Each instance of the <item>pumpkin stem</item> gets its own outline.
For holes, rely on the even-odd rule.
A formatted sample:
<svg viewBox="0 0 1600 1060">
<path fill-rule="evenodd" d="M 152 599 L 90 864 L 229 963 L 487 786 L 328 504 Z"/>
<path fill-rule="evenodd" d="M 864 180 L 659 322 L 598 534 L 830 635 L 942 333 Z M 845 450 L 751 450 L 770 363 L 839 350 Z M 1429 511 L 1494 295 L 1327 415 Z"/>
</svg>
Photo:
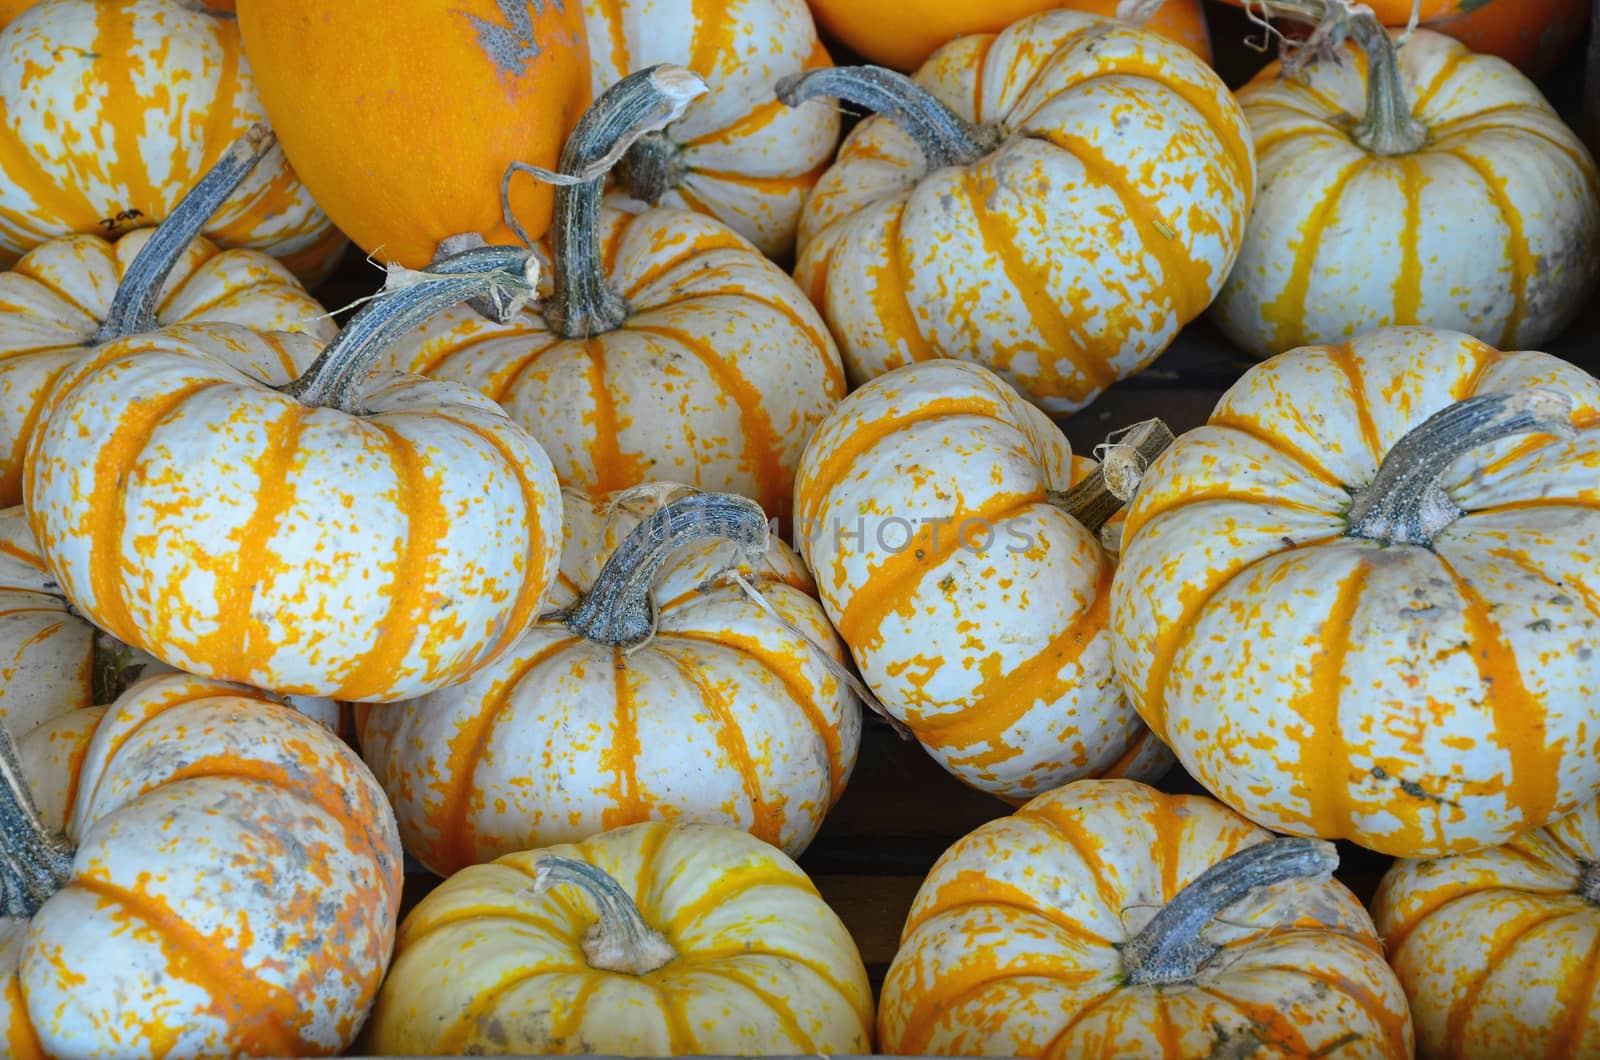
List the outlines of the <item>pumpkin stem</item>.
<svg viewBox="0 0 1600 1060">
<path fill-rule="evenodd" d="M 1132 499 L 1148 466 L 1174 441 L 1174 435 L 1161 419 L 1151 419 L 1131 426 L 1110 436 L 1095 451 L 1101 462 L 1098 472 L 1088 475 L 1066 491 L 1050 491 L 1049 501 L 1082 524 L 1092 534 L 1098 534 L 1107 521 Z"/>
<path fill-rule="evenodd" d="M 595 969 L 643 976 L 662 967 L 679 956 L 665 935 L 647 923 L 635 902 L 615 879 L 601 869 L 580 860 L 553 855 L 540 858 L 535 867 L 533 890 L 537 894 L 560 884 L 576 886 L 585 892 L 598 908 L 599 918 L 586 933 L 581 945 L 587 961 Z"/>
<path fill-rule="evenodd" d="M 904 75 L 878 66 L 823 67 L 784 77 L 775 86 L 777 98 L 788 107 L 797 107 L 818 97 L 833 97 L 868 109 L 889 119 L 919 145 L 929 171 L 976 162 L 994 150 L 1002 138 L 998 129 L 976 126 L 954 112 L 934 95 Z"/>
<path fill-rule="evenodd" d="M 1571 435 L 1572 399 L 1566 394 L 1545 388 L 1531 387 L 1518 390 L 1477 396 L 1445 407 L 1403 436 L 1384 457 L 1370 485 L 1356 493 L 1348 515 L 1346 535 L 1387 543 L 1431 547 L 1436 536 L 1463 514 L 1439 481 L 1457 460 L 1473 450 L 1509 436 L 1531 433 Z"/>
<path fill-rule="evenodd" d="M 687 172 L 681 149 L 661 130 L 643 135 L 632 145 L 614 170 L 616 181 L 630 197 L 654 205 L 669 191 L 681 183 Z"/>
<path fill-rule="evenodd" d="M 520 248 L 485 247 L 461 252 L 414 271 L 391 265 L 383 293 L 354 315 L 300 378 L 278 389 L 307 405 L 358 413 L 363 384 L 386 345 L 439 311 L 472 299 L 494 311 L 493 318 L 504 323 L 535 297 L 540 266 L 531 252 Z"/>
<path fill-rule="evenodd" d="M 1591 905 L 1600 906 L 1600 862 L 1585 862 L 1581 864 L 1582 870 L 1578 894 Z"/>
<path fill-rule="evenodd" d="M 1222 947 L 1205 940 L 1202 932 L 1230 907 L 1258 889 L 1292 879 L 1330 877 L 1339 862 L 1336 848 L 1326 840 L 1301 838 L 1274 838 L 1242 850 L 1207 869 L 1169 901 L 1140 932 L 1120 949 L 1125 982 L 1128 986 L 1190 981 Z"/>
<path fill-rule="evenodd" d="M 142 674 L 144 667 L 154 662 L 153 657 L 101 630 L 95 630 L 91 646 L 91 681 L 92 703 L 96 705 L 110 704 L 122 695 Z"/>
<path fill-rule="evenodd" d="M 212 218 L 277 142 L 269 127 L 258 123 L 252 126 L 180 200 L 135 257 L 118 287 L 106 317 L 88 344 L 97 345 L 157 328 L 161 295 L 173 269 Z"/>
<path fill-rule="evenodd" d="M 587 594 L 561 616 L 570 631 L 604 645 L 628 649 L 647 642 L 655 633 L 655 611 L 650 589 L 663 563 L 678 549 L 688 543 L 709 538 L 724 538 L 737 544 L 749 556 L 759 555 L 767 548 L 769 524 L 766 514 L 754 501 L 730 493 L 696 493 L 661 507 L 638 525 L 608 558 Z"/>
<path fill-rule="evenodd" d="M 1275 15 L 1316 27 L 1301 48 L 1300 54 L 1337 55 L 1335 51 L 1346 39 L 1354 40 L 1367 57 L 1367 112 L 1352 131 L 1355 142 L 1373 155 L 1388 156 L 1411 154 L 1425 145 L 1428 132 L 1414 116 L 1408 94 L 1400 75 L 1397 44 L 1370 8 L 1347 0 L 1253 0 L 1271 16 Z"/>
<path fill-rule="evenodd" d="M 40 817 L 12 737 L 5 727 L 0 725 L 0 916 L 29 919 L 72 877 L 74 852 L 67 840 L 46 828 Z"/>
<path fill-rule="evenodd" d="M 608 88 L 579 120 L 564 147 L 556 173 L 523 163 L 513 163 L 507 170 L 501 189 L 509 225 L 527 242 L 527 235 L 509 212 L 509 182 L 516 173 L 526 173 L 557 186 L 550 234 L 553 294 L 543 306 L 546 323 L 554 333 L 565 338 L 585 338 L 617 329 L 627 319 L 628 307 L 623 297 L 608 284 L 604 270 L 599 225 L 605 179 L 633 145 L 681 117 L 691 102 L 709 89 L 702 77 L 681 67 L 663 63 L 631 74 Z"/>
</svg>

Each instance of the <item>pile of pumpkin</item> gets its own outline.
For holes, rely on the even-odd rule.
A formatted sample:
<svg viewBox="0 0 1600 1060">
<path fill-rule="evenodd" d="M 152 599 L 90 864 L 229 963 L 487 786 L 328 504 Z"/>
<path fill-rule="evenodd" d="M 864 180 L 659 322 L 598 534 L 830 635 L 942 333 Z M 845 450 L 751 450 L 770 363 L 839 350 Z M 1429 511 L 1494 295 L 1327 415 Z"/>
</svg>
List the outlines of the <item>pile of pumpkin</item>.
<svg viewBox="0 0 1600 1060">
<path fill-rule="evenodd" d="M 1536 68 L 1587 5 L 1316 0 L 1248 0 L 1248 10 L 1292 46 L 1237 95 L 1212 71 L 1197 1 L 955 4 L 812 0 L 818 23 L 880 66 L 834 66 L 800 0 L 388 3 L 47 0 L 0 5 L 0 506 L 0 999 L 11 1057 L 523 1053 L 716 1054 L 869 1052 L 1022 1056 L 1596 1056 L 1600 949 L 1600 382 L 1537 348 L 1570 324 L 1600 280 L 1600 195 L 1593 159 L 1529 80 L 1488 48 Z M 855 769 L 864 706 L 881 712 L 957 777 L 1018 807 L 952 846 L 924 882 L 877 1004 L 853 940 L 796 863 Z M 1129 425 L 1087 460 L 1053 422 L 1141 369 L 1203 312 L 1257 358 L 1204 425 L 1173 440 L 1157 422 Z M 313 299 L 351 240 L 386 268 L 383 291 L 348 308 Z M 1369 912 L 1332 874 L 1341 839 L 1396 857 Z M 399 923 L 404 853 L 446 879 Z M 1216 799 L 1153 789 L 1176 760 Z M 840 107 L 876 111 L 841 137 Z"/>
</svg>

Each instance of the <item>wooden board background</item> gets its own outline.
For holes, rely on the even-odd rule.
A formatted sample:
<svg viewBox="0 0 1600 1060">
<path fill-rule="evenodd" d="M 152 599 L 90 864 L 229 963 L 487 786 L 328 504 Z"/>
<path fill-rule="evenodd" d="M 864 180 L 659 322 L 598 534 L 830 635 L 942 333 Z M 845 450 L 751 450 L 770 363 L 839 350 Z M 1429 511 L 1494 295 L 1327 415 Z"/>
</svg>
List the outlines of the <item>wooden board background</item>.
<svg viewBox="0 0 1600 1060">
<path fill-rule="evenodd" d="M 855 936 L 876 989 L 895 950 L 904 917 L 919 884 L 936 858 L 957 838 L 986 821 L 1010 812 L 1008 804 L 965 787 L 938 767 L 915 743 L 901 741 L 880 719 L 869 715 L 857 764 L 849 788 L 800 862 Z M 1177 433 L 1202 424 L 1222 394 L 1252 362 L 1234 349 L 1204 319 L 1194 322 L 1159 360 L 1137 377 L 1114 385 L 1086 409 L 1060 421 L 1076 451 L 1087 452 L 1115 428 L 1158 415 Z M 1236 9 L 1209 4 L 1217 67 L 1232 87 L 1244 83 L 1270 58 L 1243 42 L 1260 34 Z M 1541 86 L 1572 126 L 1600 135 L 1600 115 L 1585 86 L 1585 47 L 1581 42 Z M 383 273 L 353 248 L 339 272 L 317 292 L 327 306 L 344 306 L 378 288 Z M 1600 304 L 1590 304 L 1579 322 L 1545 349 L 1595 372 L 1600 368 Z M 1366 902 L 1387 865 L 1387 858 L 1341 843 L 1341 878 Z M 408 876 L 406 909 L 438 882 L 431 875 Z M 1201 793 L 1202 789 L 1178 767 L 1161 785 L 1165 790 Z M 842 48 L 831 47 L 837 62 L 851 61 Z M 1600 0 L 1596 0 L 1596 23 L 1600 26 Z"/>
</svg>

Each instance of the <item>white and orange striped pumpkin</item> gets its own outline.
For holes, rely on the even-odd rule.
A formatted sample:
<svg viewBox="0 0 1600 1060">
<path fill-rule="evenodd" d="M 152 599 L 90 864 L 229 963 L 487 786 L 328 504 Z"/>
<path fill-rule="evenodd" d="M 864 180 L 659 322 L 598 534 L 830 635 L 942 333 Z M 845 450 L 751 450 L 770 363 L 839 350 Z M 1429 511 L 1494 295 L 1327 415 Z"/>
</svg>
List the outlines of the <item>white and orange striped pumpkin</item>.
<svg viewBox="0 0 1600 1060">
<path fill-rule="evenodd" d="M 68 367 L 106 341 L 162 326 L 208 322 L 235 324 L 266 333 L 300 331 L 327 343 L 338 328 L 281 262 L 257 250 L 221 248 L 196 235 L 272 148 L 273 140 L 260 126 L 245 135 L 169 213 L 158 228 L 138 228 L 113 241 L 89 233 L 64 236 L 38 246 L 0 276 L 0 506 L 20 503 L 23 453 L 37 425 L 49 389 Z M 271 382 L 287 382 L 307 367 L 284 348 L 274 364 L 241 363 L 240 367 L 262 371 Z"/>
<path fill-rule="evenodd" d="M 702 214 L 665 207 L 634 212 L 601 204 L 603 173 L 593 171 L 621 143 L 649 132 L 650 125 L 618 126 L 640 114 L 680 114 L 705 86 L 679 67 L 639 70 L 607 91 L 577 126 L 563 156 L 563 171 L 592 178 L 556 191 L 556 216 L 539 306 L 498 325 L 466 307 L 443 312 L 389 348 L 392 368 L 474 386 L 504 407 L 549 452 L 562 483 L 602 495 L 650 481 L 672 481 L 750 497 L 776 518 L 787 518 L 796 467 L 806 440 L 846 392 L 838 351 L 824 323 L 791 279 L 728 226 Z"/>
<path fill-rule="evenodd" d="M 1077 11 L 1055 10 L 1021 19 L 1001 33 L 960 37 L 934 53 L 912 81 L 876 68 L 818 70 L 778 89 L 787 103 L 835 94 L 874 108 L 898 108 L 897 117 L 867 117 L 843 140 L 838 159 L 819 181 L 801 214 L 797 276 L 839 341 L 852 384 L 915 361 L 948 356 L 982 362 L 1047 411 L 1064 413 L 1084 406 L 1105 387 L 1146 367 L 1210 303 L 1228 274 L 1243 236 L 1255 184 L 1254 158 L 1244 115 L 1218 75 L 1190 50 L 1152 31 Z"/>
<path fill-rule="evenodd" d="M 369 373 L 387 338 L 463 297 L 520 299 L 532 294 L 531 260 L 523 250 L 469 251 L 417 275 L 362 310 L 323 352 L 310 335 L 271 335 L 219 324 L 169 328 L 107 343 L 69 368 L 52 392 L 23 469 L 27 514 L 46 563 L 70 601 L 96 625 L 182 670 L 248 683 L 280 693 L 362 700 L 406 699 L 455 682 L 509 648 L 533 620 L 559 560 L 560 490 L 544 451 L 494 403 L 469 388 L 411 377 Z M 218 348 L 229 344 L 315 364 L 292 382 L 276 388 L 236 366 L 240 355 Z"/>
<path fill-rule="evenodd" d="M 459 684 L 409 703 L 360 708 L 362 752 L 395 804 L 407 850 L 440 875 L 524 849 L 580 840 L 601 831 L 646 820 L 703 821 L 742 828 L 798 857 L 846 786 L 856 758 L 861 730 L 860 703 L 836 672 L 845 655 L 818 602 L 811 579 L 793 552 L 769 535 L 766 516 L 748 500 L 661 483 L 604 499 L 566 492 L 562 570 L 544 605 L 552 610 L 498 661 Z M 772 611 L 735 583 L 717 576 L 737 569 Z"/>
<path fill-rule="evenodd" d="M 0 815 L 3 819 L 5 919 L 0 921 L 0 1027 L 8 1056 L 24 1060 L 54 1056 L 334 1056 L 352 1044 L 379 987 L 393 948 L 402 885 L 402 853 L 392 810 L 356 753 L 311 720 L 251 689 L 174 672 L 142 680 L 110 707 L 74 712 L 31 732 L 19 754 L 1 732 Z M 25 771 L 42 794 L 36 811 L 20 775 Z"/>
<path fill-rule="evenodd" d="M 39 244 L 69 233 L 117 234 L 162 220 L 185 192 L 251 125 L 266 121 L 233 17 L 181 0 L 42 0 L 5 26 L 0 37 L 0 259 L 8 263 Z M 308 283 L 318 282 L 336 266 L 347 243 L 291 171 L 281 150 L 275 150 L 244 184 L 239 197 L 216 215 L 204 234 L 219 246 L 256 248 L 279 258 Z"/>
<path fill-rule="evenodd" d="M 1383 877 L 1372 903 L 1372 914 L 1413 1012 L 1419 1055 L 1440 1060 L 1489 1060 L 1519 1056 L 1591 1056 L 1600 1051 L 1600 1015 L 1595 1006 L 1596 967 L 1600 960 L 1600 805 L 1592 801 L 1577 812 L 1498 846 L 1448 858 L 1396 862 Z"/>
<path fill-rule="evenodd" d="M 650 823 L 611 830 L 578 844 L 519 852 L 458 872 L 427 895 L 402 923 L 394 961 L 361 1042 L 373 1055 L 597 1055 L 662 1056 L 857 1055 L 871 1052 L 872 992 L 856 942 L 804 872 L 780 850 L 725 825 Z"/>
<path fill-rule="evenodd" d="M 713 5 L 691 0 L 585 0 L 584 9 L 592 66 L 594 95 L 644 66 L 662 62 L 676 63 L 702 76 L 710 87 L 673 124 L 636 142 L 617 174 L 630 196 L 655 204 L 697 210 L 726 223 L 769 257 L 790 255 L 804 197 L 831 159 L 839 139 L 840 121 L 836 107 L 820 102 L 790 109 L 777 101 L 772 88 L 778 77 L 830 64 L 805 0 L 737 0 Z"/>
<path fill-rule="evenodd" d="M 1560 333 L 1584 306 L 1600 274 L 1600 178 L 1588 150 L 1532 82 L 1501 58 L 1476 54 L 1445 35 L 1420 28 L 1398 49 L 1370 13 L 1351 14 L 1333 0 L 1266 0 L 1267 13 L 1305 12 L 1312 21 L 1331 8 L 1356 36 L 1348 54 L 1306 63 L 1294 78 L 1274 62 L 1239 92 L 1259 160 L 1258 197 L 1236 265 L 1212 308 L 1213 319 L 1238 346 L 1259 357 L 1305 345 L 1339 342 L 1384 325 L 1424 325 L 1464 331 L 1503 349 L 1535 348 Z"/>
<path fill-rule="evenodd" d="M 988 369 L 963 361 L 937 360 L 899 368 L 852 393 L 818 431 L 806 451 L 796 489 L 795 538 L 817 581 L 820 598 L 874 695 L 946 769 L 970 785 L 1010 799 L 1026 799 L 1070 780 L 1131 766 L 1151 777 L 1172 762 L 1131 708 L 1112 674 L 1109 602 L 1113 566 L 1092 529 L 1051 501 L 1094 470 L 1094 462 L 1074 457 L 1060 428 Z"/>
<path fill-rule="evenodd" d="M 1331 876 L 1338 859 L 1331 845 L 1318 840 L 1278 839 L 1207 797 L 1165 794 L 1128 780 L 1079 781 L 1039 796 L 1008 817 L 986 823 L 955 843 L 934 865 L 912 902 L 898 950 L 884 980 L 878 1011 L 878 1047 L 884 1054 L 1056 1058 L 1339 1056 L 1410 1060 L 1413 1034 L 1406 1001 L 1366 912 L 1352 892 Z"/>
<path fill-rule="evenodd" d="M 1600 649 L 1600 578 L 1592 562 L 1600 537 L 1600 382 L 1560 359 L 1538 352 L 1500 352 L 1466 335 L 1422 328 L 1389 328 L 1369 333 L 1344 346 L 1302 348 L 1257 365 L 1224 395 L 1206 425 L 1184 435 L 1152 465 L 1128 511 L 1110 600 L 1117 672 L 1139 712 L 1199 781 L 1224 801 L 1275 832 L 1347 839 L 1398 857 L 1467 852 L 1543 825 L 1600 793 L 1600 763 L 1591 746 L 1600 725 L 1600 682 L 1587 659 Z"/>
</svg>

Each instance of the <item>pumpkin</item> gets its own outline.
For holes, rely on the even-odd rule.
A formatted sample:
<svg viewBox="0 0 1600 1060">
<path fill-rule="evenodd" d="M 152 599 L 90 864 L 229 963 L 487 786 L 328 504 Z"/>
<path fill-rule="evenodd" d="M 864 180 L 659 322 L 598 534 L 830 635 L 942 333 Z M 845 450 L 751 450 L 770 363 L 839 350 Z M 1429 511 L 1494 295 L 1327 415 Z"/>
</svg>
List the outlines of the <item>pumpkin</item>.
<svg viewBox="0 0 1600 1060">
<path fill-rule="evenodd" d="M 391 367 L 474 386 L 500 404 L 538 439 L 552 458 L 561 482 L 600 496 L 649 481 L 679 481 L 705 490 L 750 496 L 775 518 L 788 520 L 795 468 L 806 440 L 846 392 L 838 351 L 825 325 L 792 280 L 733 231 L 706 215 L 668 208 L 627 211 L 602 205 L 604 168 L 629 142 L 674 120 L 705 85 L 681 67 L 660 66 L 636 72 L 608 89 L 581 123 L 564 151 L 562 171 L 577 182 L 559 187 L 541 303 L 498 325 L 470 308 L 444 312 L 391 347 Z"/>
<path fill-rule="evenodd" d="M 75 614 L 44 566 L 20 506 L 0 510 L 0 721 L 14 739 L 20 739 L 40 723 L 63 712 L 111 702 L 129 684 L 143 674 L 162 668 L 153 657 L 120 643 Z"/>
<path fill-rule="evenodd" d="M 1509 60 L 1531 77 L 1541 77 L 1581 34 L 1588 22 L 1589 0 L 1371 0 L 1366 4 L 1386 27 L 1408 27 L 1414 14 L 1426 29 L 1456 38 L 1475 52 L 1491 54 Z M 1260 10 L 1262 0 L 1225 0 L 1231 4 Z"/>
<path fill-rule="evenodd" d="M 250 128 L 264 119 L 250 64 L 243 59 L 233 18 L 181 0 L 42 0 L 7 23 L 0 38 L 0 186 L 0 261 L 8 265 L 41 243 L 73 232 L 114 236 L 163 220 L 185 193 Z M 273 255 L 309 284 L 320 282 L 338 263 L 347 244 L 277 149 L 243 182 L 238 195 L 212 217 L 203 234 L 218 246 L 254 248 Z"/>
<path fill-rule="evenodd" d="M 1150 31 L 1068 9 L 1026 17 L 997 35 L 969 35 L 942 47 L 911 80 L 879 68 L 826 68 L 783 80 L 777 95 L 790 105 L 828 95 L 880 112 L 856 125 L 807 201 L 798 230 L 797 278 L 837 337 L 852 386 L 914 361 L 948 356 L 982 362 L 1050 413 L 1078 410 L 1111 383 L 1144 368 L 1215 297 L 1237 253 L 1254 191 L 1254 156 L 1243 113 L 1219 77 L 1192 52 Z"/>
<path fill-rule="evenodd" d="M 1303 62 L 1303 81 L 1283 78 L 1281 64 L 1272 64 L 1239 92 L 1255 143 L 1259 169 L 1258 199 L 1236 264 L 1211 313 L 1231 341 L 1255 356 L 1266 356 L 1307 344 L 1333 343 L 1386 324 L 1417 324 L 1462 331 L 1505 349 L 1535 347 L 1561 332 L 1580 311 L 1600 274 L 1600 180 L 1588 151 L 1531 82 L 1497 58 L 1475 55 L 1450 38 L 1421 29 L 1399 50 L 1370 14 L 1350 12 L 1339 0 L 1268 0 L 1266 9 L 1289 19 L 1323 21 L 1318 33 L 1351 34 L 1366 62 Z"/>
<path fill-rule="evenodd" d="M 1087 1058 L 1106 1057 L 1353 1056 L 1409 1060 L 1413 1031 L 1406 1003 L 1369 918 L 1354 895 L 1331 876 L 1339 860 L 1332 845 L 1318 840 L 1276 838 L 1204 796 L 1168 795 L 1128 780 L 1082 780 L 1040 795 L 1010 816 L 986 823 L 957 842 L 938 859 L 915 896 L 881 991 L 877 1024 L 880 1051 L 906 1055 Z"/>
<path fill-rule="evenodd" d="M 796 489 L 794 537 L 817 582 L 820 600 L 875 697 L 945 769 L 972 786 L 1007 798 L 1026 799 L 1078 777 L 1103 773 L 1146 742 L 1144 729 L 1112 674 L 1108 598 L 1113 566 L 1095 535 L 1111 509 L 1092 461 L 1075 458 L 1061 429 L 991 371 L 967 362 L 935 359 L 892 371 L 852 393 L 818 430 L 805 452 Z M 1154 771 L 1172 764 L 1155 744 L 1153 760 L 1134 758 Z M 1089 491 L 1068 492 L 1088 479 Z"/>
<path fill-rule="evenodd" d="M 1595 471 L 1600 453 L 1600 382 L 1547 353 L 1498 351 L 1462 333 L 1390 327 L 1340 346 L 1299 349 L 1255 366 L 1224 394 L 1206 425 L 1184 435 L 1150 467 L 1128 509 L 1110 599 L 1116 670 L 1139 713 L 1202 784 L 1229 805 L 1273 831 L 1352 841 L 1399 858 L 1466 852 L 1541 826 L 1600 793 L 1600 765 L 1586 736 L 1600 724 L 1600 699 L 1587 658 L 1600 644 L 1592 553 L 1600 527 Z"/>
<path fill-rule="evenodd" d="M 495 245 L 515 239 L 502 217 L 498 188 L 505 168 L 514 161 L 550 166 L 589 98 L 589 55 L 580 4 L 529 0 L 437 0 L 399 5 L 373 0 L 328 4 L 318 0 L 242 0 L 236 5 L 240 36 L 259 81 L 262 101 L 290 161 L 329 215 L 360 246 L 379 259 L 417 269 L 460 248 L 451 238 L 476 235 Z M 525 230 L 539 235 L 551 221 L 550 189 L 528 183 L 517 188 L 510 204 Z"/>
<path fill-rule="evenodd" d="M 1574 813 L 1498 846 L 1454 857 L 1396 862 L 1383 877 L 1372 904 L 1373 916 L 1412 1010 L 1420 1055 L 1441 1058 L 1493 1058 L 1515 1056 L 1590 1056 L 1600 1043 L 1600 1022 L 1594 1010 L 1594 971 L 1600 946 L 1600 816 L 1593 800 Z"/>
<path fill-rule="evenodd" d="M 830 64 L 803 0 L 741 0 L 712 6 L 688 0 L 585 0 L 584 11 L 591 48 L 594 95 L 650 62 L 674 62 L 704 77 L 710 87 L 671 126 L 639 138 L 615 173 L 630 196 L 649 203 L 697 210 L 723 221 L 767 255 L 780 258 L 790 254 L 803 199 L 834 154 L 841 124 L 836 109 L 820 102 L 794 110 L 775 99 L 772 86 L 776 77 Z"/>
<path fill-rule="evenodd" d="M 503 248 L 463 252 L 422 273 L 399 273 L 401 287 L 363 308 L 325 349 L 305 334 L 272 336 L 213 323 L 194 333 L 170 328 L 104 344 L 68 368 L 53 389 L 23 469 L 28 518 L 47 565 L 74 606 L 100 628 L 180 669 L 286 693 L 354 700 L 405 700 L 454 682 L 510 647 L 531 621 L 556 567 L 561 500 L 550 462 L 532 439 L 475 390 L 416 378 L 369 374 L 387 338 L 461 298 L 506 299 L 508 308 L 532 292 L 532 262 L 525 251 Z M 217 355 L 225 343 L 257 343 L 315 363 L 292 381 L 275 388 Z"/>
<path fill-rule="evenodd" d="M 260 126 L 234 146 L 173 209 L 157 229 L 138 228 L 113 241 L 91 233 L 63 236 L 34 248 L 0 278 L 0 430 L 0 505 L 20 504 L 22 456 L 37 425 L 42 405 L 55 378 L 99 344 L 165 325 L 218 320 L 263 331 L 303 331 L 327 342 L 338 328 L 280 262 L 256 250 L 221 249 L 197 234 L 272 145 L 271 135 Z M 285 382 L 304 366 L 287 358 L 273 375 Z"/>
<path fill-rule="evenodd" d="M 1105 16 L 1119 16 L 1127 0 L 992 0 L 980 5 L 958 0 L 808 0 L 820 26 L 866 61 L 904 72 L 915 70 L 939 47 L 960 36 L 983 33 L 997 33 L 1017 21 L 1050 8 L 1063 7 Z M 1209 33 L 1201 0 L 1165 0 L 1143 24 L 1185 45 L 1209 63 L 1212 58 Z"/>
<path fill-rule="evenodd" d="M 419 902 L 402 924 L 394 960 L 362 1042 L 373 1055 L 796 1055 L 870 1052 L 872 991 L 853 939 L 801 869 L 780 851 L 744 832 L 720 825 L 649 822 L 616 829 L 578 843 L 512 854 L 456 873 Z"/>
<path fill-rule="evenodd" d="M 41 726 L 24 741 L 47 741 L 19 755 L 9 736 L 0 731 L 0 808 L 5 925 L 0 935 L 0 1016 L 9 1056 L 331 1056 L 351 1045 L 377 991 L 392 950 L 402 884 L 402 854 L 392 812 L 360 759 L 333 735 L 298 713 L 247 688 L 171 672 L 142 680 L 108 708 L 64 714 L 63 729 Z M 66 821 L 64 836 L 45 825 L 23 778 L 22 761 L 31 763 L 53 817 Z"/>
<path fill-rule="evenodd" d="M 545 601 L 547 613 L 510 651 L 467 681 L 405 704 L 360 709 L 362 751 L 396 807 L 407 851 L 440 876 L 514 851 L 580 840 L 607 829 L 652 819 L 705 821 L 743 828 L 796 857 L 807 847 L 850 776 L 859 746 L 860 704 L 836 672 L 844 655 L 798 559 L 782 542 L 768 541 L 768 519 L 755 503 L 731 495 L 703 494 L 672 484 L 658 484 L 606 499 L 564 494 L 562 570 Z M 719 575 L 736 569 L 771 610 Z"/>
</svg>

